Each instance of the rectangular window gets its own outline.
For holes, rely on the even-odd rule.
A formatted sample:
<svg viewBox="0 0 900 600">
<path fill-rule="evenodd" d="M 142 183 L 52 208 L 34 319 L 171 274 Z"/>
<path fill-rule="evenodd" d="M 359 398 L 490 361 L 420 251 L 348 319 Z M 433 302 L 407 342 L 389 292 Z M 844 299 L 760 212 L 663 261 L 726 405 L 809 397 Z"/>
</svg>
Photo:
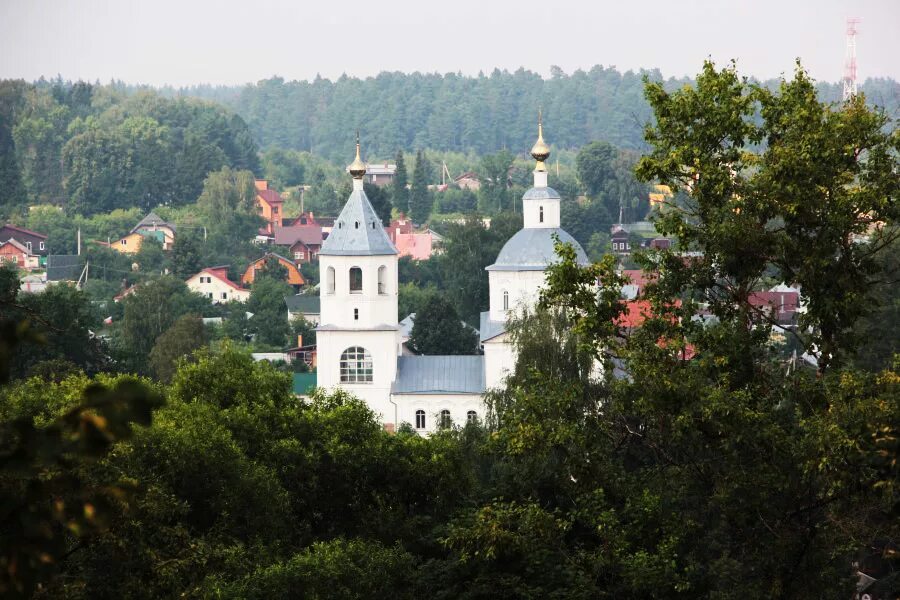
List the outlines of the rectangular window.
<svg viewBox="0 0 900 600">
<path fill-rule="evenodd" d="M 123 238 L 123 239 L 120 240 L 120 244 L 124 246 L 125 245 L 127 244 L 127 240 Z"/>
<path fill-rule="evenodd" d="M 29 252 L 30 251 L 32 250 L 32 242 L 30 241 L 26 241 L 26 244 L 25 244 Z"/>
<path fill-rule="evenodd" d="M 208 298 L 211 299 L 213 298 L 213 293 L 211 292 L 208 293 Z"/>
<path fill-rule="evenodd" d="M 354 308 L 354 320 L 359 320 L 359 310 L 358 308 Z"/>
<path fill-rule="evenodd" d="M 226 292 L 222 292 L 221 295 L 221 299 L 226 300 L 227 298 L 227 294 Z"/>
<path fill-rule="evenodd" d="M 39 245 L 40 250 L 45 250 L 45 242 L 41 241 Z"/>
</svg>

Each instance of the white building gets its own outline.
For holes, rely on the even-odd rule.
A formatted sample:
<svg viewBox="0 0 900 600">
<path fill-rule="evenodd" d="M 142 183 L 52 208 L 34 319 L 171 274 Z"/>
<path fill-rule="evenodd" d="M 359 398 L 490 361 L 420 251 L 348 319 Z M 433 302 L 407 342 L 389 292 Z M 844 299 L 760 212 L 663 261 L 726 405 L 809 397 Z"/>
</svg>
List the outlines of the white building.
<svg viewBox="0 0 900 600">
<path fill-rule="evenodd" d="M 250 290 L 241 287 L 227 278 L 227 266 L 218 267 L 206 268 L 189 278 L 186 282 L 189 289 L 210 299 L 212 304 L 225 303 L 233 300 L 245 303 L 250 297 Z"/>
<path fill-rule="evenodd" d="M 353 177 L 353 190 L 319 254 L 321 278 L 321 321 L 317 329 L 318 357 L 318 385 L 325 388 L 340 387 L 363 399 L 390 429 L 404 422 L 427 434 L 445 423 L 461 424 L 484 417 L 486 410 L 482 397 L 486 389 L 502 385 L 515 364 L 515 352 L 504 329 L 508 312 L 523 304 L 534 306 L 545 279 L 545 268 L 556 260 L 554 236 L 575 246 L 579 262 L 586 264 L 588 259 L 579 244 L 560 227 L 560 195 L 547 185 L 547 173 L 544 162 L 550 154 L 539 124 L 539 138 L 531 152 L 537 162 L 534 174 L 534 187 L 523 196 L 524 227 L 505 244 L 494 265 L 489 266 L 490 310 L 481 314 L 481 338 L 484 356 L 406 356 L 402 355 L 401 330 L 397 320 L 398 255 L 362 188 L 366 167 L 358 155 L 348 169 Z"/>
</svg>

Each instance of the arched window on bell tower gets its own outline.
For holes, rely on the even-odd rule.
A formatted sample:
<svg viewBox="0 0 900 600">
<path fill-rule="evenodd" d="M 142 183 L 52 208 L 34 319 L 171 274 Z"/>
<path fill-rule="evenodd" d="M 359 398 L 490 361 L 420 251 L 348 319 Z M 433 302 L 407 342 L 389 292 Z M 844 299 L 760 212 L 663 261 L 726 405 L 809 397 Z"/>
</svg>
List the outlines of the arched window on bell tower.
<svg viewBox="0 0 900 600">
<path fill-rule="evenodd" d="M 377 276 L 378 294 L 381 295 L 387 295 L 387 268 L 384 264 L 378 268 Z"/>
<path fill-rule="evenodd" d="M 504 290 L 502 295 L 503 297 L 503 310 L 505 311 L 509 310 L 509 295 L 508 291 Z"/>
<path fill-rule="evenodd" d="M 328 267 L 327 272 L 327 282 L 326 282 L 328 294 L 335 294 L 335 271 L 334 267 Z"/>
<path fill-rule="evenodd" d="M 355 293 L 357 294 L 362 293 L 363 285 L 363 280 L 362 269 L 359 267 L 351 267 L 349 273 L 349 289 L 351 294 Z"/>
</svg>

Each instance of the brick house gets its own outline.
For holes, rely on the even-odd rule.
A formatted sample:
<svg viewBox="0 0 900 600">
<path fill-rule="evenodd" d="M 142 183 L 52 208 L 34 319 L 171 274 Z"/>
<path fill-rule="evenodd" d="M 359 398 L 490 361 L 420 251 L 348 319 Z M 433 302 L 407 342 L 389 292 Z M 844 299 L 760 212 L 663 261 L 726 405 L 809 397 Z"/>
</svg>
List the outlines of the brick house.
<svg viewBox="0 0 900 600">
<path fill-rule="evenodd" d="M 27 247 L 15 239 L 12 238 L 4 242 L 0 243 L 0 263 L 7 264 L 11 264 L 19 268 L 27 270 L 32 270 L 40 267 L 40 259 L 38 255 L 32 254 Z"/>
<path fill-rule="evenodd" d="M 274 233 L 274 245 L 288 248 L 288 255 L 298 264 L 310 262 L 314 260 L 322 246 L 323 238 L 322 227 L 317 225 L 297 225 L 289 227 L 276 227 Z"/>
<path fill-rule="evenodd" d="M 283 200 L 278 192 L 269 188 L 267 180 L 255 180 L 256 190 L 257 191 L 256 202 L 259 213 L 266 222 L 265 230 L 270 235 L 274 233 L 274 228 L 282 225 L 283 211 Z"/>
</svg>

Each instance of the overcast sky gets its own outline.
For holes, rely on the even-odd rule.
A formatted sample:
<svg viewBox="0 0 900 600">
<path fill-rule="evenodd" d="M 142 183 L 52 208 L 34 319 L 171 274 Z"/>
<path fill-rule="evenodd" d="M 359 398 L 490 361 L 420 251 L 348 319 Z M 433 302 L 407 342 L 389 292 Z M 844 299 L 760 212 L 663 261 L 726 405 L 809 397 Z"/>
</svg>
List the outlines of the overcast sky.
<svg viewBox="0 0 900 600">
<path fill-rule="evenodd" d="M 325 0 L 0 0 L 0 78 L 36 79 L 41 76 L 108 81 L 113 77 L 131 83 L 187 85 L 199 83 L 230 84 L 253 82 L 275 75 L 290 79 L 374 75 L 383 70 L 466 73 L 524 67 L 547 76 L 553 64 L 567 72 L 601 63 L 623 69 L 658 68 L 667 76 L 696 75 L 706 56 L 722 62 L 735 58 L 742 73 L 764 78 L 790 73 L 798 56 L 816 80 L 839 81 L 845 49 L 845 20 L 849 15 L 863 18 L 857 45 L 859 81 L 871 76 L 900 77 L 900 0 L 540 0 L 456 0 L 448 3 L 429 0 Z"/>
</svg>

